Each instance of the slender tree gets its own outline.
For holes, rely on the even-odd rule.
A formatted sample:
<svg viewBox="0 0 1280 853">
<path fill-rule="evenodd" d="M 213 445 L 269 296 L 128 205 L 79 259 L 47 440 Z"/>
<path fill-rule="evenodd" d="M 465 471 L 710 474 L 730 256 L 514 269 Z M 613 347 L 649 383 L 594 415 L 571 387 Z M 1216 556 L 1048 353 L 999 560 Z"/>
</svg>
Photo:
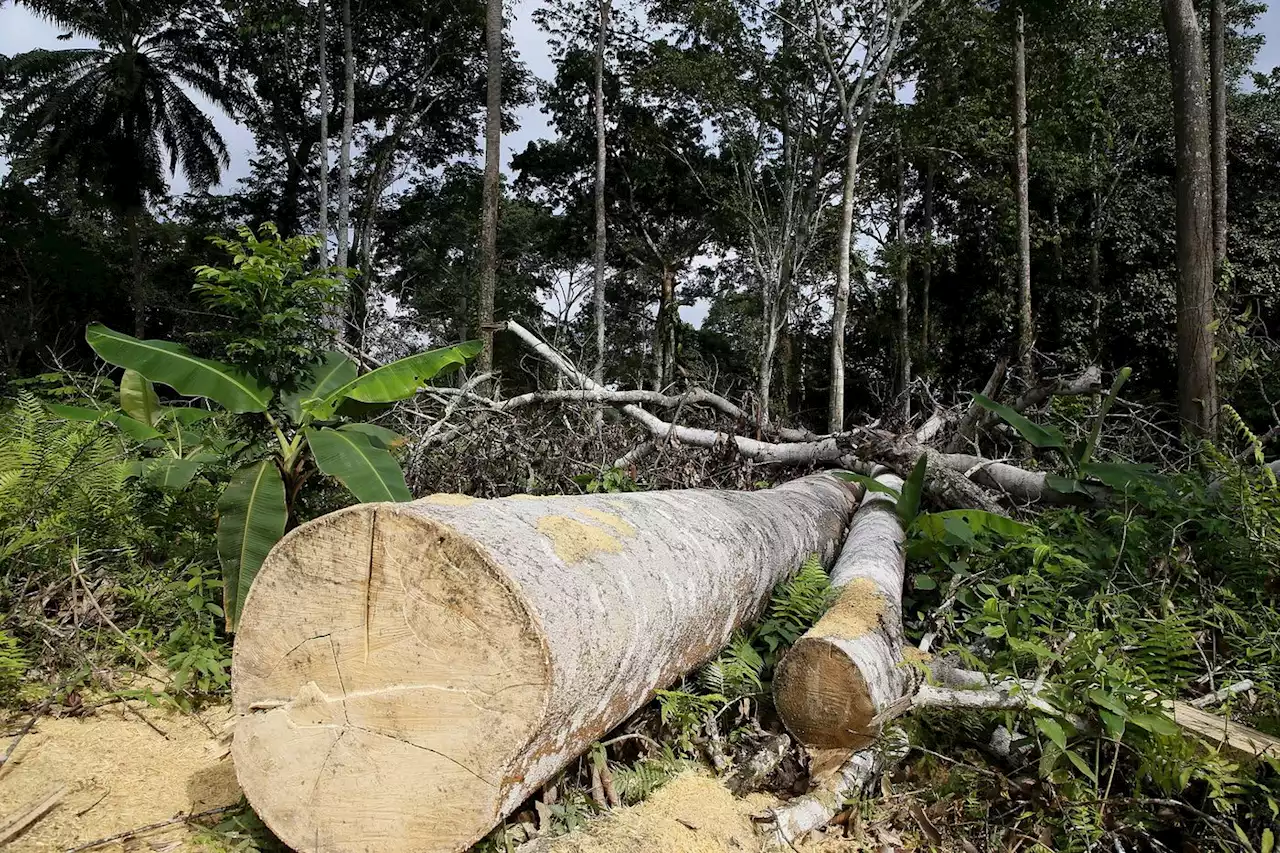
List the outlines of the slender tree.
<svg viewBox="0 0 1280 853">
<path fill-rule="evenodd" d="M 501 78 L 503 11 L 502 0 L 486 0 L 487 92 L 485 135 L 485 157 L 482 206 L 481 261 L 478 321 L 484 348 L 478 359 L 478 366 L 481 372 L 491 372 L 493 364 L 494 307 L 497 271 L 497 242 L 500 184 L 501 100 Z"/>
<path fill-rule="evenodd" d="M 337 264 L 343 267 L 349 267 L 351 205 L 352 141 L 355 110 L 355 62 L 350 0 L 342 0 L 343 53 L 344 59 L 344 90 L 343 119 L 339 157 L 337 243 Z M 363 330 L 359 327 L 360 318 L 363 314 L 362 306 L 355 305 L 361 291 L 348 280 L 348 339 L 358 347 L 362 345 Z"/>
<path fill-rule="evenodd" d="M 1224 68 L 1225 34 L 1223 0 L 1210 0 L 1210 89 L 1211 111 L 1211 145 L 1213 200 L 1213 249 L 1216 275 L 1221 269 L 1227 254 L 1227 211 L 1228 207 L 1227 188 L 1227 129 L 1226 84 Z"/>
<path fill-rule="evenodd" d="M 1207 104 L 1203 46 L 1196 11 L 1191 0 L 1162 0 L 1162 14 L 1168 40 L 1173 93 L 1176 173 L 1177 318 L 1176 329 L 1177 340 L 1179 412 L 1185 428 L 1195 436 L 1213 435 L 1217 409 L 1216 367 L 1213 356 L 1214 283 L 1213 232 L 1213 205 L 1209 109 Z"/>
<path fill-rule="evenodd" d="M 328 212 L 328 195 L 329 161 L 328 138 L 328 116 L 330 108 L 330 96 L 327 65 L 327 29 L 326 24 L 328 0 L 317 0 L 318 33 L 319 119 L 318 172 L 318 232 L 320 237 L 321 266 L 328 266 L 328 239 L 329 235 Z"/>
<path fill-rule="evenodd" d="M 829 432 L 840 432 L 844 427 L 844 346 L 850 289 L 853 219 L 860 145 L 864 131 L 879 97 L 898 46 L 902 26 L 908 16 L 919 4 L 919 0 L 887 0 L 875 8 L 866 26 L 859 28 L 850 48 L 842 47 L 834 53 L 828 43 L 827 30 L 835 27 L 825 20 L 825 12 L 815 0 L 813 6 L 816 40 L 835 87 L 847 135 L 845 139 L 845 163 L 836 259 L 837 278 L 832 328 L 831 367 L 831 389 L 828 424 Z M 835 57 L 857 56 L 860 49 L 861 60 L 849 64 Z"/>
<path fill-rule="evenodd" d="M 1024 18 L 1021 8 L 1016 15 L 1014 53 L 1014 126 L 1015 172 L 1018 238 L 1016 359 L 1022 368 L 1024 382 L 1034 383 L 1034 366 L 1032 360 L 1032 350 L 1034 339 L 1034 322 L 1032 310 L 1029 207 L 1029 172 L 1027 138 L 1026 74 Z"/>
<path fill-rule="evenodd" d="M 605 376 L 604 369 L 606 333 L 605 324 L 605 274 L 607 241 L 605 180 L 607 160 L 604 94 L 604 63 L 608 34 L 611 0 L 599 0 L 599 29 L 595 54 L 594 108 L 595 116 L 596 153 L 594 190 L 595 228 L 593 283 L 593 296 L 596 354 L 593 377 L 596 382 L 603 384 Z"/>
<path fill-rule="evenodd" d="M 103 198 L 124 224 L 132 260 L 130 295 L 135 335 L 145 336 L 150 302 L 140 232 L 149 215 L 148 203 L 167 195 L 167 174 L 180 170 L 193 190 L 216 185 L 229 162 L 226 145 L 210 119 L 188 96 L 184 85 L 230 113 L 244 102 L 238 93 L 221 79 L 219 67 L 194 30 L 176 23 L 156 4 L 127 3 L 120 0 L 87 0 L 81 3 L 29 0 L 28 8 L 66 30 L 98 42 L 98 47 L 31 51 L 12 57 L 6 71 L 17 95 L 0 119 L 16 172 L 39 171 L 69 181 Z"/>
<path fill-rule="evenodd" d="M 909 258 L 906 235 L 906 167 L 902 139 L 899 131 L 897 141 L 896 167 L 897 171 L 897 189 L 895 197 L 895 268 L 894 275 L 897 305 L 895 355 L 896 370 L 895 385 L 899 398 L 902 423 L 908 423 L 911 415 L 910 383 L 911 379 L 909 265 Z"/>
<path fill-rule="evenodd" d="M 923 234 L 922 246 L 920 293 L 920 355 L 927 371 L 929 363 L 930 341 L 930 295 L 932 283 L 934 223 L 934 204 L 936 165 L 931 152 L 926 157 L 926 161 L 922 195 L 922 217 L 921 226 Z"/>
</svg>

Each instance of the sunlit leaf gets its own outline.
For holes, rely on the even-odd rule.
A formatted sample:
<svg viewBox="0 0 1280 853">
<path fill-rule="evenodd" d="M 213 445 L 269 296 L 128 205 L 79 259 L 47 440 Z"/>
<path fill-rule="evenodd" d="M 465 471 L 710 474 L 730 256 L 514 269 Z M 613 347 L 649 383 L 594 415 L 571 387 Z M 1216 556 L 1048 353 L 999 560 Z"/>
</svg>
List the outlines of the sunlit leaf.
<svg viewBox="0 0 1280 853">
<path fill-rule="evenodd" d="M 121 377 L 119 385 L 120 406 L 125 415 L 147 425 L 154 427 L 160 418 L 161 410 L 159 400 L 152 383 L 135 370 L 125 370 Z"/>
<path fill-rule="evenodd" d="M 318 468 L 324 473 L 339 480 L 359 502 L 392 501 L 407 501 L 412 499 L 397 461 L 387 450 L 377 445 L 366 435 L 359 432 L 322 428 L 306 430 L 306 436 Z"/>
<path fill-rule="evenodd" d="M 197 357 L 180 344 L 158 340 L 141 340 L 94 323 L 86 329 L 86 340 L 98 355 L 109 363 L 136 371 L 151 381 L 166 384 L 182 394 L 208 398 L 234 413 L 265 411 L 273 395 L 271 390 L 244 372 L 223 363 Z"/>
<path fill-rule="evenodd" d="M 385 365 L 345 383 L 322 397 L 313 397 L 304 401 L 303 408 L 319 419 L 331 418 L 344 398 L 366 403 L 388 403 L 409 398 L 435 377 L 464 364 L 483 349 L 483 343 L 477 340 L 424 352 Z"/>
</svg>

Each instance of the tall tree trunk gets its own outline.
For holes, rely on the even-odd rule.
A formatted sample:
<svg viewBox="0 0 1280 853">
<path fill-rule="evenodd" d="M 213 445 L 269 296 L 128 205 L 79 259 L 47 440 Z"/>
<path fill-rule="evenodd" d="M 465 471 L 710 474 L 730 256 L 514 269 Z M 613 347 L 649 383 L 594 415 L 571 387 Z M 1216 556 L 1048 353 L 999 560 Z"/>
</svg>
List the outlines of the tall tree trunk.
<svg viewBox="0 0 1280 853">
<path fill-rule="evenodd" d="M 665 262 L 662 267 L 660 279 L 660 295 L 655 332 L 654 364 L 655 390 L 663 390 L 674 379 L 675 343 L 675 318 L 676 312 L 674 292 L 675 288 L 675 270 Z"/>
<path fill-rule="evenodd" d="M 351 0 L 342 0 L 342 14 L 344 57 L 344 99 L 339 166 L 337 241 L 336 263 L 343 266 L 349 266 L 350 223 L 351 154 L 355 103 L 355 72 L 352 25 L 351 20 Z"/>
<path fill-rule="evenodd" d="M 910 311 L 909 302 L 909 259 L 906 235 L 905 195 L 906 191 L 906 168 L 901 139 L 899 134 L 897 158 L 898 181 L 895 205 L 896 279 L 897 314 L 896 333 L 896 362 L 897 372 L 896 383 L 902 420 L 904 424 L 908 423 L 911 415 L 910 384 L 911 372 L 911 358 L 909 322 Z"/>
<path fill-rule="evenodd" d="M 140 208 L 134 207 L 125 212 L 124 218 L 131 257 L 131 282 L 130 299 L 134 322 L 134 337 L 145 338 L 149 307 L 149 302 L 144 272 L 144 261 L 141 244 L 141 218 L 144 211 Z"/>
<path fill-rule="evenodd" d="M 831 387 L 829 405 L 828 431 L 834 433 L 843 431 L 845 402 L 844 397 L 845 337 L 850 290 L 852 237 L 856 180 L 861 127 L 850 127 L 846 147 L 846 157 L 841 209 L 841 218 L 837 249 L 837 276 L 832 331 L 831 362 Z"/>
<path fill-rule="evenodd" d="M 838 91 L 848 133 L 841 211 L 841 222 L 837 250 L 837 284 L 832 329 L 831 385 L 828 428 L 832 433 L 842 431 L 844 420 L 844 344 L 850 283 L 850 256 L 852 249 L 853 209 L 860 141 L 893 61 L 903 24 L 912 7 L 908 2 L 896 8 L 891 3 L 885 6 L 887 38 L 869 86 L 865 84 L 864 68 L 859 66 L 859 78 L 851 93 L 847 91 L 839 69 L 828 51 L 819 26 L 819 42 Z M 870 46 L 866 61 L 870 61 Z"/>
<path fill-rule="evenodd" d="M 299 199 L 308 166 L 313 140 L 308 137 L 299 142 L 292 156 L 287 156 L 285 179 L 283 183 L 280 202 L 276 209 L 275 222 L 281 234 L 293 236 L 297 231 L 301 215 Z"/>
<path fill-rule="evenodd" d="M 318 69 L 320 94 L 319 106 L 318 199 L 318 235 L 320 239 L 320 266 L 329 265 L 329 251 L 328 246 L 329 228 L 328 215 L 329 141 L 328 122 L 331 103 L 327 63 L 327 8 L 328 0 L 318 0 Z"/>
<path fill-rule="evenodd" d="M 921 265 L 920 312 L 920 354 L 925 370 L 929 370 L 930 356 L 930 325 L 931 321 L 930 304 L 933 252 L 934 220 L 934 190 L 936 166 L 931 152 L 927 157 L 923 194 L 923 214 L 922 218 L 923 238 L 923 256 Z"/>
<path fill-rule="evenodd" d="M 343 0 L 342 13 L 344 56 L 344 102 L 339 164 L 337 239 L 336 263 L 343 267 L 349 267 L 350 231 L 351 155 L 355 100 L 355 71 L 351 9 L 351 0 Z M 347 339 L 358 348 L 362 345 L 363 320 L 354 316 L 355 312 L 350 310 L 358 297 L 359 285 L 347 276 L 349 309 L 347 313 Z"/>
<path fill-rule="evenodd" d="M 294 850 L 333 853 L 357 851 L 448 853 L 465 850 L 591 744 L 677 678 L 717 653 L 740 624 L 760 614 L 772 589 L 814 554 L 830 566 L 858 499 L 855 488 L 823 473 L 755 492 L 698 490 L 556 497 L 535 501 L 474 499 L 440 494 L 410 503 L 354 506 L 304 525 L 274 549 L 257 576 L 242 615 L 233 662 L 237 723 L 231 752 L 244 793 L 270 828 Z"/>
<path fill-rule="evenodd" d="M 1029 221 L 1029 175 L 1027 140 L 1025 41 L 1023 12 L 1017 12 L 1014 51 L 1014 125 L 1015 169 L 1018 228 L 1018 272 L 1016 361 L 1021 365 L 1024 382 L 1030 385 L 1035 381 L 1032 357 L 1034 330 L 1031 296 L 1031 271 Z"/>
<path fill-rule="evenodd" d="M 1087 280 L 1089 293 L 1093 301 L 1093 314 L 1091 328 L 1093 357 L 1098 359 L 1101 347 L 1101 308 L 1103 301 L 1100 264 L 1100 242 L 1101 238 L 1099 221 L 1100 215 L 1098 208 L 1099 204 L 1097 190 L 1093 191 L 1093 203 L 1090 213 Z"/>
<path fill-rule="evenodd" d="M 502 0 L 487 0 L 486 27 L 487 62 L 487 85 L 485 139 L 485 161 L 483 181 L 480 289 L 479 294 L 478 321 L 484 346 L 478 360 L 478 369 L 482 372 L 490 372 L 493 366 L 493 328 L 497 270 L 497 240 L 500 184 L 501 100 L 501 78 L 503 11 Z"/>
<path fill-rule="evenodd" d="M 593 379 L 598 383 L 604 384 L 606 328 L 605 321 L 606 212 L 605 208 L 606 140 L 604 90 L 604 63 L 608 32 L 611 0 L 600 0 L 599 11 L 599 29 L 595 58 L 595 80 L 594 97 L 596 144 L 596 166 L 594 192 L 595 214 L 595 236 L 593 282 L 593 297 L 596 351 L 596 359 L 593 371 Z M 598 422 L 603 411 L 598 411 L 597 416 Z"/>
<path fill-rule="evenodd" d="M 1176 155 L 1177 330 L 1179 411 L 1184 427 L 1196 436 L 1211 436 L 1215 430 L 1217 407 L 1216 368 L 1213 358 L 1214 287 L 1211 146 L 1204 69 L 1204 53 L 1196 12 L 1191 0 L 1162 0 L 1162 13 L 1169 44 L 1173 88 Z"/>
<path fill-rule="evenodd" d="M 1213 198 L 1213 249 L 1216 279 L 1227 256 L 1227 214 L 1228 210 L 1227 183 L 1227 117 L 1225 66 L 1225 30 L 1223 6 L 1224 0 L 1211 0 L 1210 11 L 1210 84 L 1211 108 L 1211 146 Z"/>
</svg>

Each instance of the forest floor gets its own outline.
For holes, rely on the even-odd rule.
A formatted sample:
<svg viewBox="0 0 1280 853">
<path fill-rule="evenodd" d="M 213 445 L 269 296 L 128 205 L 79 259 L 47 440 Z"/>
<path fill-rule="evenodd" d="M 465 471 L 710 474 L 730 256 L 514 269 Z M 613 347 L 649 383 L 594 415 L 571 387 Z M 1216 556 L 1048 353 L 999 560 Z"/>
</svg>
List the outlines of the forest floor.
<svg viewBox="0 0 1280 853">
<path fill-rule="evenodd" d="M 230 717 L 229 705 L 213 706 L 196 715 L 156 709 L 138 700 L 100 705 L 89 715 L 40 718 L 0 770 L 0 826 L 5 826 L 48 796 L 66 787 L 60 802 L 6 845 L 5 850 L 46 853 L 65 851 L 136 828 L 239 802 L 241 795 L 230 758 L 223 756 L 216 737 Z M 168 851 L 201 849 L 190 841 L 194 830 L 180 821 L 141 836 L 144 847 L 137 847 L 137 837 L 128 839 L 129 848 Z M 7 733 L 21 728 L 28 719 L 21 717 L 0 722 L 0 729 Z M 126 849 L 119 841 L 92 848 L 110 853 Z"/>
<path fill-rule="evenodd" d="M 125 833 L 127 837 L 88 848 L 106 853 L 130 850 L 210 852 L 221 848 L 215 841 L 201 839 L 197 827 L 178 821 L 148 832 L 128 834 L 130 830 L 237 803 L 241 797 L 233 767 L 219 736 L 232 714 L 227 705 L 216 705 L 194 715 L 156 709 L 140 701 L 107 703 L 82 716 L 41 717 L 0 770 L 0 828 L 55 792 L 66 789 L 56 805 L 2 848 L 15 853 L 62 853 Z M 762 849 L 751 818 L 779 804 L 778 798 L 760 792 L 738 799 L 719 781 L 698 770 L 679 775 L 642 802 L 589 821 L 584 828 L 555 839 L 545 853 L 753 853 Z M 859 840 L 842 838 L 842 828 L 833 827 L 804 846 L 825 853 L 843 853 L 881 847 L 861 832 Z M 887 825 L 872 828 L 875 841 L 902 842 Z M 25 718 L 0 721 L 0 730 L 11 733 L 25 725 Z"/>
</svg>

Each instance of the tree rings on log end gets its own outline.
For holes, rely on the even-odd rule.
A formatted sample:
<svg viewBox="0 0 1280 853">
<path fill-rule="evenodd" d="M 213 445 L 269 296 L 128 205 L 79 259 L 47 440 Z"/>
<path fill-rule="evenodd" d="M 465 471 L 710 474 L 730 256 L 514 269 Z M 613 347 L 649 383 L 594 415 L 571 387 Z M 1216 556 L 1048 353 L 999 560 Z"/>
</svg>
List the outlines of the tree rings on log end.
<svg viewBox="0 0 1280 853">
<path fill-rule="evenodd" d="M 443 524 L 392 504 L 371 504 L 334 513 L 294 531 L 274 549 L 257 577 L 245 606 L 233 659 L 234 709 L 241 715 L 232 745 L 237 774 L 245 794 L 269 826 L 290 847 L 300 851 L 357 850 L 462 850 L 487 833 L 497 819 L 505 792 L 522 780 L 509 778 L 515 760 L 543 718 L 550 691 L 549 651 L 541 627 L 512 583 L 473 540 Z"/>
<path fill-rule="evenodd" d="M 860 669 L 837 645 L 823 638 L 806 636 L 801 638 L 783 658 L 774 679 L 774 700 L 779 714 L 790 732 L 803 744 L 818 749 L 862 749 L 874 742 L 877 733 L 871 729 L 876 712 L 870 690 Z"/>
</svg>

